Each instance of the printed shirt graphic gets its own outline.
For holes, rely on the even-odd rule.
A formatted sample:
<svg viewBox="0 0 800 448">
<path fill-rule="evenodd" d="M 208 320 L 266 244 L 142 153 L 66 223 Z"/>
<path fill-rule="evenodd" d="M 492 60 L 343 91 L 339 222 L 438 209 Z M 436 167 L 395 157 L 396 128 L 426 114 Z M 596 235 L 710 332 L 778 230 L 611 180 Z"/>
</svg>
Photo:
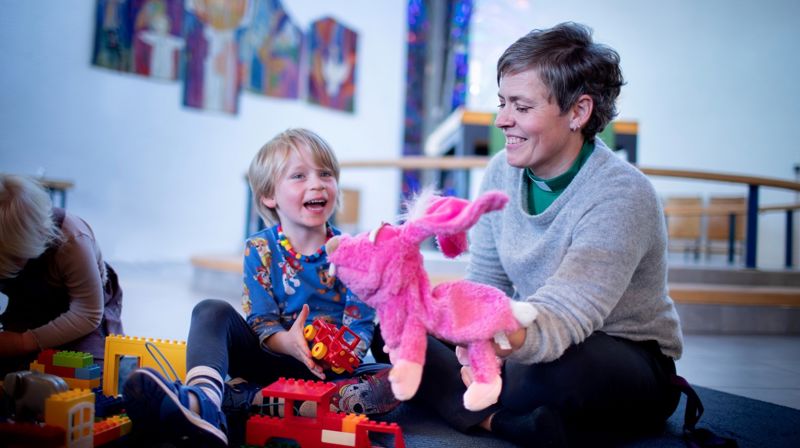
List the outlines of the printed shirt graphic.
<svg viewBox="0 0 800 448">
<path fill-rule="evenodd" d="M 339 326 L 346 325 L 362 339 L 356 351 L 361 358 L 366 352 L 373 336 L 375 311 L 357 299 L 342 282 L 328 274 L 330 264 L 324 251 L 321 256 L 311 260 L 293 258 L 278 242 L 277 225 L 260 231 L 246 240 L 244 255 L 244 283 L 242 303 L 249 324 L 262 342 L 276 332 L 289 329 L 297 317 L 304 304 L 309 304 L 310 311 L 306 324 L 310 324 L 317 317 Z M 340 234 L 338 229 L 333 228 L 334 235 Z"/>
</svg>

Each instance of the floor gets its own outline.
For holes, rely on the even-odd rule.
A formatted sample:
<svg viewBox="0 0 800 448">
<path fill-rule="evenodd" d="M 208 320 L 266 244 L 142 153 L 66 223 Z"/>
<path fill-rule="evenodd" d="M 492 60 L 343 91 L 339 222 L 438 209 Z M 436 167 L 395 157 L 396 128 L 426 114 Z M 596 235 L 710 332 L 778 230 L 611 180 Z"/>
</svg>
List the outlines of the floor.
<svg viewBox="0 0 800 448">
<path fill-rule="evenodd" d="M 678 372 L 694 384 L 790 407 L 800 410 L 800 336 L 709 335 L 705 334 L 686 334 L 684 355 L 678 362 Z M 124 293 L 123 321 L 127 335 L 179 340 L 186 340 L 192 307 L 200 300 L 213 297 L 228 300 L 239 309 L 239 279 L 221 276 L 202 277 L 209 274 L 195 274 L 188 262 L 169 264 L 115 264 Z"/>
</svg>

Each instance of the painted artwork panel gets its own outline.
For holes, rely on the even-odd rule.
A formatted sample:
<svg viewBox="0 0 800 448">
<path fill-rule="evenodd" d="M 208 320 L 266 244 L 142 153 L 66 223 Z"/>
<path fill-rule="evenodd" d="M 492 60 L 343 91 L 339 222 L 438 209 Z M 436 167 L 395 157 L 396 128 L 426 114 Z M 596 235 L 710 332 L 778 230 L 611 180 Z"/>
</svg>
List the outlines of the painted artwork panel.
<svg viewBox="0 0 800 448">
<path fill-rule="evenodd" d="M 138 74 L 164 80 L 176 80 L 179 76 L 179 67 L 181 52 L 184 46 L 183 31 L 183 0 L 132 0 L 133 36 L 133 71 Z"/>
<path fill-rule="evenodd" d="M 356 60 L 357 62 L 357 33 L 332 18 L 325 18 L 312 23 L 309 38 L 309 46 L 310 64 L 308 101 L 329 108 L 350 112 L 354 112 Z"/>
<path fill-rule="evenodd" d="M 186 3 L 184 19 L 184 31 L 185 47 L 183 67 L 184 78 L 183 103 L 187 107 L 233 114 L 238 113 L 238 102 L 240 87 L 240 67 L 238 55 L 238 42 L 242 27 L 246 25 L 247 0 L 195 0 Z"/>
<path fill-rule="evenodd" d="M 132 28 L 131 9 L 131 2 L 127 0 L 98 0 L 95 18 L 95 34 L 92 58 L 93 65 L 123 72 L 128 72 L 132 70 L 131 43 Z"/>
<path fill-rule="evenodd" d="M 248 28 L 243 32 L 240 42 L 243 87 L 249 91 L 260 94 L 274 97 L 295 99 L 299 97 L 301 53 L 303 46 L 303 34 L 299 27 L 295 25 L 282 6 L 280 0 L 253 0 L 253 15 Z"/>
</svg>

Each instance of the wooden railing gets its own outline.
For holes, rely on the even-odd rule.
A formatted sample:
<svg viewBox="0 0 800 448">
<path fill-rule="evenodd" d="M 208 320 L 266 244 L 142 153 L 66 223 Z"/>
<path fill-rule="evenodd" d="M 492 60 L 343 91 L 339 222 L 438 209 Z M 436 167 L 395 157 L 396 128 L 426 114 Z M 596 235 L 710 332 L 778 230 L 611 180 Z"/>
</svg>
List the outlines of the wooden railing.
<svg viewBox="0 0 800 448">
<path fill-rule="evenodd" d="M 66 208 L 66 192 L 74 187 L 74 183 L 68 180 L 48 179 L 50 178 L 35 177 L 34 179 L 47 191 L 54 205 L 56 205 L 62 208 Z M 0 174 L 4 175 L 11 174 L 0 172 Z"/>
<path fill-rule="evenodd" d="M 74 182 L 66 180 L 46 179 L 37 179 L 43 187 L 48 191 L 52 202 L 62 208 L 66 208 L 66 199 L 67 191 L 74 187 Z"/>
<path fill-rule="evenodd" d="M 746 268 L 755 268 L 758 239 L 758 212 L 785 211 L 787 216 L 786 239 L 786 267 L 792 267 L 793 233 L 793 213 L 800 208 L 799 204 L 773 205 L 763 208 L 759 208 L 759 193 L 761 186 L 800 192 L 800 183 L 772 178 L 688 170 L 654 168 L 638 166 L 645 175 L 657 177 L 668 177 L 740 184 L 748 186 L 746 213 L 745 264 Z M 487 157 L 473 156 L 471 157 L 406 157 L 395 159 L 341 161 L 341 168 L 363 168 L 426 169 L 449 170 L 484 168 L 490 159 Z"/>
</svg>

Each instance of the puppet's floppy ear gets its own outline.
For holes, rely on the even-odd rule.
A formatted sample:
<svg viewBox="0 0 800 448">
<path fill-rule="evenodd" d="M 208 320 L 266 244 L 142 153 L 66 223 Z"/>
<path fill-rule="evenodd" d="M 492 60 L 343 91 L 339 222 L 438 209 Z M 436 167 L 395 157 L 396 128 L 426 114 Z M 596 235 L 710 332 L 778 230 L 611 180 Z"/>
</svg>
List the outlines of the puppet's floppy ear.
<svg viewBox="0 0 800 448">
<path fill-rule="evenodd" d="M 448 235 L 437 234 L 436 238 L 440 251 L 448 258 L 454 258 L 464 252 L 468 249 L 468 241 L 466 231 Z"/>
<path fill-rule="evenodd" d="M 408 227 L 413 227 L 417 233 L 426 236 L 435 235 L 441 250 L 446 257 L 454 257 L 465 251 L 468 245 L 466 231 L 477 222 L 482 214 L 503 208 L 508 201 L 508 196 L 500 191 L 490 191 L 481 195 L 473 202 L 460 198 L 434 196 L 430 202 L 423 215 L 407 223 Z"/>
</svg>

